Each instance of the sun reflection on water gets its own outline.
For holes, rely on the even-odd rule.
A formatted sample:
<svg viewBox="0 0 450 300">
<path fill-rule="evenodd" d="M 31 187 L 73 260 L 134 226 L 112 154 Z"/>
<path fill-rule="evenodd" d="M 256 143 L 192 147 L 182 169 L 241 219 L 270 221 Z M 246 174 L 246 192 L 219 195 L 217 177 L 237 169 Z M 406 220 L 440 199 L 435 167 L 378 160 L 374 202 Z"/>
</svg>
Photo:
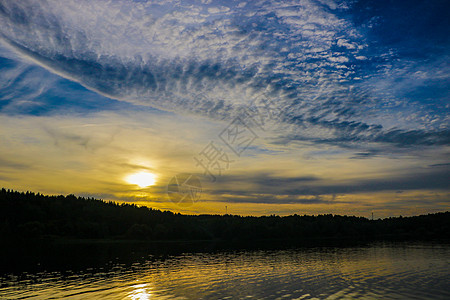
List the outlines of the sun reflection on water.
<svg viewBox="0 0 450 300">
<path fill-rule="evenodd" d="M 136 300 L 147 300 L 152 298 L 151 289 L 148 284 L 138 284 L 131 287 L 134 289 L 129 295 L 129 299 Z"/>
</svg>

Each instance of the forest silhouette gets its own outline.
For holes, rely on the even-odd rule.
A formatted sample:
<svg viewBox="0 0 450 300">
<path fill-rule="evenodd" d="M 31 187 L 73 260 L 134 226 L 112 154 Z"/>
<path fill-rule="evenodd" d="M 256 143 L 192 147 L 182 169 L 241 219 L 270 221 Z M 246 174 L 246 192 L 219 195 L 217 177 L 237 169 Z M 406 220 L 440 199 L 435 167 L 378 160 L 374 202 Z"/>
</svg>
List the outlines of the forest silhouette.
<svg viewBox="0 0 450 300">
<path fill-rule="evenodd" d="M 157 241 L 188 240 L 230 240 L 237 241 L 286 239 L 293 240 L 302 240 L 322 238 L 376 239 L 384 238 L 401 239 L 438 239 L 447 238 L 450 231 L 450 211 L 410 217 L 395 217 L 373 220 L 364 217 L 333 215 L 329 214 L 313 216 L 303 215 L 278 216 L 274 215 L 268 216 L 209 215 L 186 215 L 129 204 L 72 196 L 48 196 L 31 192 L 20 192 L 3 189 L 0 192 L 0 240 L 61 239 L 100 239 Z"/>
</svg>

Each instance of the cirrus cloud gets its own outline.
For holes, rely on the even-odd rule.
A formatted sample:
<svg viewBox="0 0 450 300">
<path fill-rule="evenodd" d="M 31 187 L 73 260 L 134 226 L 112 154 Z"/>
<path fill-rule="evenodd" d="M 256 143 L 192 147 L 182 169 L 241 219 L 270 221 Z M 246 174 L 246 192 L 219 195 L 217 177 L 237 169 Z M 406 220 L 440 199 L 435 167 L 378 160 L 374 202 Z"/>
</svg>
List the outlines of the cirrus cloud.
<svg viewBox="0 0 450 300">
<path fill-rule="evenodd" d="M 107 97 L 140 105 L 149 105 L 158 109 L 202 115 L 217 119 L 230 119 L 252 103 L 257 97 L 268 97 L 285 113 L 279 122 L 294 125 L 286 135 L 288 140 L 311 140 L 330 143 L 356 141 L 391 143 L 402 145 L 421 144 L 449 144 L 448 117 L 425 104 L 416 108 L 409 106 L 410 100 L 394 90 L 379 90 L 387 84 L 380 74 L 405 78 L 404 72 L 419 68 L 411 61 L 406 69 L 377 61 L 367 49 L 370 43 L 367 36 L 346 15 L 351 9 L 351 3 L 328 1 L 269 1 L 241 3 L 235 2 L 211 1 L 205 4 L 199 2 L 129 1 L 43 1 L 6 1 L 0 5 L 0 39 L 15 51 L 57 74 L 78 82 L 84 86 Z M 377 53 L 382 57 L 391 57 L 396 54 L 390 51 Z M 378 71 L 371 71 L 374 62 L 378 67 Z"/>
</svg>

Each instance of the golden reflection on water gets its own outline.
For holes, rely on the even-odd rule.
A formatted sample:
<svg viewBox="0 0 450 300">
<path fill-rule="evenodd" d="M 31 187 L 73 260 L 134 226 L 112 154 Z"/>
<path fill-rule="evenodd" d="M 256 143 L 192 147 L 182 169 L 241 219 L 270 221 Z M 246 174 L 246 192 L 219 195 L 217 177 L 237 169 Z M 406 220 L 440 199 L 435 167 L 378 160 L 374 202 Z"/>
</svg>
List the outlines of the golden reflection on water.
<svg viewBox="0 0 450 300">
<path fill-rule="evenodd" d="M 18 299 L 25 296 L 34 299 L 181 299 L 340 299 L 360 298 L 369 299 L 394 298 L 450 298 L 448 286 L 450 248 L 446 246 L 438 247 L 421 246 L 413 247 L 382 246 L 347 248 L 311 248 L 271 251 L 236 251 L 216 253 L 191 253 L 158 259 L 152 259 L 130 265 L 118 265 L 108 272 L 75 275 L 69 278 L 56 274 L 38 274 L 35 279 L 22 282 L 11 280 L 0 289 L 0 299 Z"/>
<path fill-rule="evenodd" d="M 151 290 L 148 284 L 138 284 L 131 287 L 135 290 L 131 291 L 128 297 L 132 300 L 147 300 L 151 299 Z"/>
</svg>

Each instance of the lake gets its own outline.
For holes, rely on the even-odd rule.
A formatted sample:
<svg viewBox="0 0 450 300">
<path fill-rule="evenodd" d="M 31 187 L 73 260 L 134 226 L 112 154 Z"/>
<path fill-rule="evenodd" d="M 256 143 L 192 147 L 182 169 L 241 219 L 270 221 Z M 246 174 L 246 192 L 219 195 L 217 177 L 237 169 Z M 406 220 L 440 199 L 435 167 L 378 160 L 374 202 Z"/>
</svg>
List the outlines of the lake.
<svg viewBox="0 0 450 300">
<path fill-rule="evenodd" d="M 256 245 L 243 247 L 206 243 L 195 244 L 93 243 L 23 245 L 19 248 L 3 247 L 1 254 L 0 299 L 301 299 L 450 299 L 450 244 L 433 242 L 370 242 L 350 245 L 322 244 L 292 245 Z"/>
</svg>

